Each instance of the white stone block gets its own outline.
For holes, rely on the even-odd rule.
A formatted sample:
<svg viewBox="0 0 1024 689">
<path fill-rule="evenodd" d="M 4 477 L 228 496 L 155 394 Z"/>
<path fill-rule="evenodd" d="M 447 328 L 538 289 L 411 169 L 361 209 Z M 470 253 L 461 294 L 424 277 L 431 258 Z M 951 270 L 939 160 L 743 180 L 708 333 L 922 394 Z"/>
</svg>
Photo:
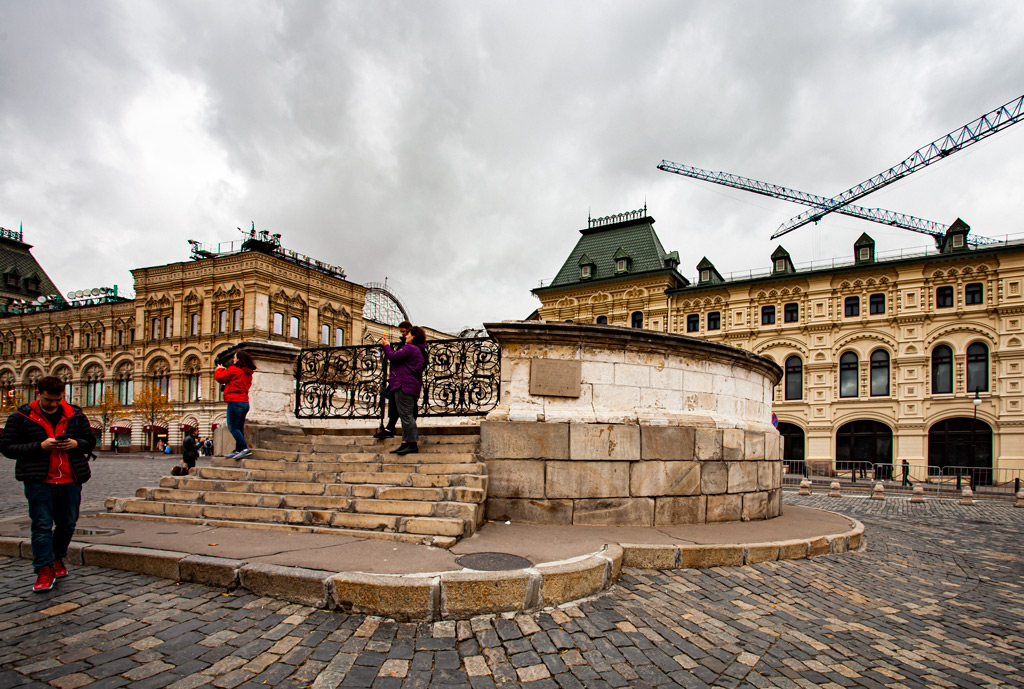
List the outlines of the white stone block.
<svg viewBox="0 0 1024 689">
<path fill-rule="evenodd" d="M 594 404 L 596 408 L 615 410 L 635 410 L 640 404 L 640 388 L 611 385 L 593 385 Z"/>
<path fill-rule="evenodd" d="M 606 362 L 587 361 L 585 360 L 581 362 L 581 378 L 583 383 L 600 384 L 605 384 L 610 385 L 615 383 L 615 364 Z"/>
<path fill-rule="evenodd" d="M 615 385 L 620 386 L 632 386 L 644 388 L 650 387 L 650 368 L 645 365 L 638 365 L 621 363 L 614 366 L 615 372 Z"/>
<path fill-rule="evenodd" d="M 654 388 L 659 388 L 679 391 L 682 390 L 683 375 L 681 369 L 666 367 L 662 368 L 652 368 L 650 371 L 650 385 Z"/>
</svg>

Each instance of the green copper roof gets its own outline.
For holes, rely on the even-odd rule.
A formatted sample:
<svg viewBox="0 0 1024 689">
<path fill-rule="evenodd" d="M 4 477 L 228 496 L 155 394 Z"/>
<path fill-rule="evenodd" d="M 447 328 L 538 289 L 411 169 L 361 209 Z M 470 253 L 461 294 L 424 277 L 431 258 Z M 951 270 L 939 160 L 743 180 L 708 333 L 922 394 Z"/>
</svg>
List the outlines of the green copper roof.
<svg viewBox="0 0 1024 689">
<path fill-rule="evenodd" d="M 670 255 L 665 251 L 653 227 L 654 220 L 650 216 L 622 222 L 580 230 L 581 237 L 552 282 L 546 288 L 571 285 L 615 276 L 615 257 L 624 255 L 631 260 L 629 274 L 674 268 L 665 261 Z M 594 267 L 588 280 L 581 279 L 580 265 L 585 256 Z"/>
</svg>

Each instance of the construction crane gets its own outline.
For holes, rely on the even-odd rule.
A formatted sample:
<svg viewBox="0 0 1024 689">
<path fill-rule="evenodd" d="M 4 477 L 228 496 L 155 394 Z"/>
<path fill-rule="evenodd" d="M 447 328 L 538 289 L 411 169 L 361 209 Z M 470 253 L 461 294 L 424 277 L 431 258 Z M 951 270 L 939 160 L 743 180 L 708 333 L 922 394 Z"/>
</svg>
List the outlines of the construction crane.
<svg viewBox="0 0 1024 689">
<path fill-rule="evenodd" d="M 785 222 L 772 236 L 772 240 L 811 222 L 816 222 L 829 213 L 834 212 L 850 203 L 940 160 L 1024 119 L 1024 94 L 1000 107 L 985 114 L 964 126 L 945 135 L 916 151 L 900 163 L 841 193 L 827 201 L 825 206 L 804 212 Z"/>
<path fill-rule="evenodd" d="M 774 198 L 795 202 L 821 209 L 826 208 L 829 198 L 725 172 L 710 171 L 695 167 L 664 160 L 657 167 L 661 170 L 742 190 Z M 932 236 L 938 245 L 946 235 L 947 225 L 909 215 L 877 208 L 866 208 L 852 204 L 848 204 L 835 210 L 838 213 Z M 968 243 L 974 246 L 985 243 L 992 243 L 996 241 L 987 238 L 968 236 Z"/>
</svg>

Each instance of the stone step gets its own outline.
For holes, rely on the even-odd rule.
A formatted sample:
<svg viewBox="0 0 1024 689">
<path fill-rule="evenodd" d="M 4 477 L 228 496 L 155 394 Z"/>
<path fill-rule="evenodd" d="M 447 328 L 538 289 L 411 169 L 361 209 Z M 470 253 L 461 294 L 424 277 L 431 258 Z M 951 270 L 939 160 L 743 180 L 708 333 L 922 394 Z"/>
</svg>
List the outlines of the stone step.
<svg viewBox="0 0 1024 689">
<path fill-rule="evenodd" d="M 334 470 L 320 471 L 274 470 L 239 467 L 197 467 L 191 475 L 202 479 L 244 481 L 264 481 L 284 483 L 298 482 L 311 483 L 337 483 L 353 480 L 345 477 L 371 473 L 414 473 L 426 475 L 481 475 L 486 473 L 486 465 L 478 461 L 461 463 L 371 463 L 356 465 L 338 465 Z"/>
<path fill-rule="evenodd" d="M 417 518 L 406 520 L 405 525 L 409 532 L 400 533 L 391 531 L 365 529 L 354 527 L 313 526 L 309 525 L 252 523 L 226 520 L 181 517 L 122 512 L 109 512 L 99 514 L 105 516 L 171 524 L 200 525 L 211 527 L 227 527 L 300 533 L 311 533 L 341 535 L 405 543 L 421 544 L 450 549 L 457 541 L 462 532 L 457 535 L 436 535 L 432 533 L 419 533 L 423 529 L 425 520 Z M 454 524 L 452 520 L 431 520 L 437 523 L 437 530 L 453 531 L 462 524 Z M 345 515 L 355 517 L 364 515 Z"/>
<path fill-rule="evenodd" d="M 255 452 L 259 450 L 282 452 L 296 452 L 306 454 L 313 453 L 317 454 L 374 452 L 381 451 L 388 452 L 401 444 L 400 437 L 383 441 L 371 439 L 367 442 L 358 443 L 348 442 L 337 443 L 319 442 L 311 442 L 307 439 L 295 440 L 269 440 L 261 442 L 259 447 L 250 448 Z M 421 438 L 417 443 L 417 447 L 420 453 L 447 452 L 472 452 L 476 450 L 477 441 L 445 442 L 440 443 Z"/>
<path fill-rule="evenodd" d="M 329 465 L 343 464 L 352 465 L 385 461 L 391 463 L 467 463 L 479 461 L 474 453 L 417 453 L 402 455 L 388 453 L 338 454 L 296 454 L 287 458 L 268 456 L 261 452 L 254 452 L 252 457 L 239 460 L 232 460 L 218 457 L 212 466 L 231 468 L 239 467 L 290 470 L 330 470 Z M 307 465 L 325 465 L 310 469 Z"/>
<path fill-rule="evenodd" d="M 391 531 L 402 534 L 410 517 L 418 535 L 426 535 L 432 524 L 442 531 L 428 535 L 460 536 L 472 532 L 479 523 L 480 505 L 472 505 L 380 500 L 355 500 L 353 505 L 355 512 L 339 512 L 328 509 L 293 509 L 286 507 L 269 507 L 229 504 L 199 504 L 164 501 L 136 497 L 119 499 L 109 498 L 105 503 L 112 512 L 156 516 L 219 520 L 252 524 L 322 526 Z M 458 524 L 458 534 L 451 533 Z"/>
<path fill-rule="evenodd" d="M 286 507 L 291 508 L 330 509 L 340 511 L 351 511 L 353 499 L 375 499 L 391 501 L 452 502 L 471 504 L 482 504 L 487 494 L 481 489 L 461 487 L 429 488 L 366 484 L 362 485 L 327 484 L 322 494 L 284 494 L 277 492 L 255 490 L 251 491 L 216 490 L 212 488 L 145 487 L 137 489 L 136 497 L 154 501 L 202 504 L 227 504 L 274 508 Z"/>
<path fill-rule="evenodd" d="M 260 481 L 200 478 L 196 473 L 185 476 L 165 476 L 160 479 L 160 487 L 190 490 L 232 492 L 258 492 L 315 495 L 328 494 L 349 495 L 338 491 L 366 484 L 384 486 L 424 488 L 464 488 L 478 490 L 486 495 L 487 479 L 486 474 L 418 474 L 413 472 L 403 471 L 399 472 L 345 472 L 338 483 Z"/>
</svg>

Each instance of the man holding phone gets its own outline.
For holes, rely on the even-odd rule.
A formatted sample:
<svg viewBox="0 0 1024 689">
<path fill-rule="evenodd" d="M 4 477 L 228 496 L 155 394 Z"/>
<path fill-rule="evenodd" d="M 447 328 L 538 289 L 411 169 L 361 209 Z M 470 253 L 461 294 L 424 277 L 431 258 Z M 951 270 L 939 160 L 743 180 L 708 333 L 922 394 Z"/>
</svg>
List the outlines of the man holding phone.
<svg viewBox="0 0 1024 689">
<path fill-rule="evenodd" d="M 37 382 L 38 399 L 20 407 L 8 417 L 0 443 L 0 453 L 16 460 L 15 478 L 23 483 L 31 521 L 31 539 L 34 567 L 37 578 L 32 590 L 40 592 L 52 589 L 55 579 L 68 575 L 64 560 L 78 519 L 82 486 L 90 477 L 89 458 L 96 442 L 89 421 L 80 408 L 64 402 L 64 382 L 56 377 L 47 375 Z"/>
</svg>

